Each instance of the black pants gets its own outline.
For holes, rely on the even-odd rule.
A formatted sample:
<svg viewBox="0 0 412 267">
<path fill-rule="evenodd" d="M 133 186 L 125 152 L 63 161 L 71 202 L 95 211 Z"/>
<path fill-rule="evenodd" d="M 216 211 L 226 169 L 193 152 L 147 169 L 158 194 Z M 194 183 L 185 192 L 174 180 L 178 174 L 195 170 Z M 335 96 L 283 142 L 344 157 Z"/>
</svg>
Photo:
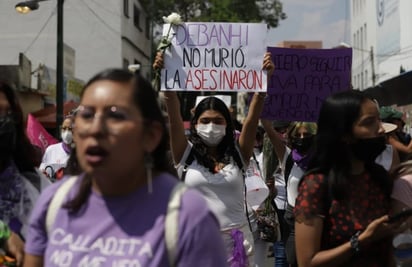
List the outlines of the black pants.
<svg viewBox="0 0 412 267">
<path fill-rule="evenodd" d="M 295 242 L 295 232 L 294 225 L 295 219 L 294 221 L 293 207 L 289 205 L 288 205 L 286 209 L 284 218 L 286 222 L 288 229 L 288 236 L 286 240 L 285 247 L 286 255 L 288 263 L 293 267 L 297 267 L 296 251 Z"/>
</svg>

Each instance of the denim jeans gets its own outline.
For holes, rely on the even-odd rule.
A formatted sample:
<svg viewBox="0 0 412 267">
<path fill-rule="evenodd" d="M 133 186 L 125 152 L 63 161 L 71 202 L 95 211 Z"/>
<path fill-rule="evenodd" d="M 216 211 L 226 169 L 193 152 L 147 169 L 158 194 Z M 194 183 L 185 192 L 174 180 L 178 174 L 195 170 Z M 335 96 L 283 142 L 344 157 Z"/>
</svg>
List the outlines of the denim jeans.
<svg viewBox="0 0 412 267">
<path fill-rule="evenodd" d="M 288 267 L 288 265 L 285 252 L 285 246 L 283 242 L 282 241 L 278 241 L 274 243 L 274 253 L 275 263 L 274 267 Z"/>
</svg>

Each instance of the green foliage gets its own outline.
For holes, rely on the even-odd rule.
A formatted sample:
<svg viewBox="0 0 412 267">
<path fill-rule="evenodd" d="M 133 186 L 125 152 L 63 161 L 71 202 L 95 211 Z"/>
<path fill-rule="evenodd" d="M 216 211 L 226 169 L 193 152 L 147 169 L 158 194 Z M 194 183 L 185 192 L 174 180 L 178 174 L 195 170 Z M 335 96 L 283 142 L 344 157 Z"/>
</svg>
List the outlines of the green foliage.
<svg viewBox="0 0 412 267">
<path fill-rule="evenodd" d="M 201 0 L 141 0 L 141 2 L 148 12 L 153 11 L 152 17 L 156 24 L 163 24 L 162 16 L 168 16 L 171 12 L 176 12 L 180 14 L 185 22 L 195 21 L 212 22 L 263 22 L 267 23 L 269 27 L 277 27 L 280 21 L 286 18 L 286 15 L 283 11 L 282 3 L 278 0 L 211 0 L 207 1 Z"/>
</svg>

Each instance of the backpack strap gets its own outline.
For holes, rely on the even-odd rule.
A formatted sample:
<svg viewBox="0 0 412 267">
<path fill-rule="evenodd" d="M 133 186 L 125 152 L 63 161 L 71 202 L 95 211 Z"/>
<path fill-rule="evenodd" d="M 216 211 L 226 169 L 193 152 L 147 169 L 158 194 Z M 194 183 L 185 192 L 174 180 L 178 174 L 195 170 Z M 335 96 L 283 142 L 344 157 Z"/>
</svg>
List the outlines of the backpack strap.
<svg viewBox="0 0 412 267">
<path fill-rule="evenodd" d="M 68 193 L 73 186 L 76 181 L 77 176 L 72 176 L 66 180 L 57 190 L 52 198 L 52 199 L 48 207 L 46 215 L 46 230 L 47 234 L 49 234 L 55 221 L 58 211 L 61 207 Z"/>
<path fill-rule="evenodd" d="M 240 169 L 242 173 L 243 182 L 244 188 L 244 198 L 245 212 L 249 227 L 249 228 L 252 233 L 254 232 L 253 229 L 250 219 L 248 206 L 247 199 L 247 189 L 245 180 L 246 178 L 246 169 L 247 167 L 240 150 L 239 144 L 236 141 L 235 145 L 235 148 L 241 161 L 240 164 L 241 164 Z M 253 155 L 255 154 L 253 153 L 252 153 Z"/>
<path fill-rule="evenodd" d="M 256 166 L 258 170 L 261 177 L 264 178 L 263 175 L 262 170 L 260 168 L 260 164 L 256 157 L 255 153 L 252 153 L 252 157 L 255 162 L 256 162 Z"/>
<path fill-rule="evenodd" d="M 180 179 L 180 180 L 184 182 L 185 180 L 188 168 L 194 160 L 194 155 L 193 146 L 190 150 L 189 154 L 186 159 L 182 172 Z"/>
<path fill-rule="evenodd" d="M 168 206 L 166 215 L 165 220 L 165 240 L 167 252 L 168 253 L 169 265 L 172 267 L 176 266 L 177 253 L 179 234 L 179 211 L 182 197 L 187 188 L 184 183 L 177 183 L 174 187 L 170 194 Z"/>
<path fill-rule="evenodd" d="M 288 179 L 294 164 L 294 162 L 292 156 L 292 151 L 288 156 L 286 160 L 285 167 L 284 177 L 285 181 L 285 188 L 287 185 Z"/>
</svg>

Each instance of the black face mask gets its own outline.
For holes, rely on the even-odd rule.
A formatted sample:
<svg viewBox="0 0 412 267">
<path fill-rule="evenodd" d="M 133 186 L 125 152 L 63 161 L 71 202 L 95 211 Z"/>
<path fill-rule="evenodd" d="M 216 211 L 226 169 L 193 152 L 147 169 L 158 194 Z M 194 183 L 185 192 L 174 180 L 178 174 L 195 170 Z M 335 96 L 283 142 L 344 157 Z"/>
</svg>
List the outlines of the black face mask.
<svg viewBox="0 0 412 267">
<path fill-rule="evenodd" d="M 312 145 L 314 138 L 313 134 L 312 136 L 305 137 L 301 138 L 292 138 L 291 141 L 291 145 L 292 149 L 297 149 L 295 150 L 299 153 L 307 153 Z"/>
<path fill-rule="evenodd" d="M 13 153 L 15 148 L 16 142 L 16 130 L 14 121 L 12 116 L 10 115 L 6 115 L 8 116 L 4 116 L 0 117 L 0 158 L 4 160 L 10 158 L 12 153 Z"/>
<path fill-rule="evenodd" d="M 374 162 L 377 157 L 378 156 L 385 150 L 386 146 L 386 141 L 385 136 L 380 136 L 378 137 L 370 138 L 358 139 L 356 143 L 352 144 L 351 145 L 351 150 L 353 154 L 356 158 L 365 162 Z"/>
</svg>

